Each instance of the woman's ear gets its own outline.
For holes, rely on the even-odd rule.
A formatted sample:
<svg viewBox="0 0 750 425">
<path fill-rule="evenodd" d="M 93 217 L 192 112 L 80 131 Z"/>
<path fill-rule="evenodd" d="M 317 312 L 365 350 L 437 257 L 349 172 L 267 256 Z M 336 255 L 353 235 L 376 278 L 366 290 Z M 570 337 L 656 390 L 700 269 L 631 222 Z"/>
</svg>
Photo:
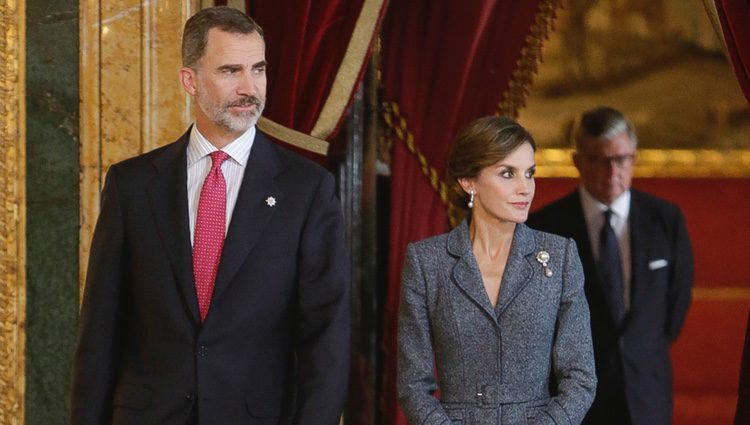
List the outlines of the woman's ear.
<svg viewBox="0 0 750 425">
<path fill-rule="evenodd" d="M 473 190 L 474 190 L 474 179 L 465 177 L 457 179 L 457 180 L 462 189 L 468 194 L 469 193 Z"/>
</svg>

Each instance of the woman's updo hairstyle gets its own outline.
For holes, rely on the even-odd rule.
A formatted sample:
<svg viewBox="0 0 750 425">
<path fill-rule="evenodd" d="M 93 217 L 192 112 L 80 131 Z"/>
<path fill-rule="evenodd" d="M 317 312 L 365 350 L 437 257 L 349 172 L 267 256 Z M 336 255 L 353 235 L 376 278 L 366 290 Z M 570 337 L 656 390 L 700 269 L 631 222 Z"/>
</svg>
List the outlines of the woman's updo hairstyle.
<svg viewBox="0 0 750 425">
<path fill-rule="evenodd" d="M 470 212 L 468 206 L 469 196 L 461 187 L 457 181 L 461 178 L 476 178 L 482 169 L 495 164 L 504 159 L 524 143 L 529 143 L 536 152 L 536 144 L 530 133 L 513 119 L 506 116 L 487 116 L 475 120 L 470 123 L 457 135 L 452 144 L 448 159 L 446 175 L 446 181 L 448 185 L 448 195 L 451 206 L 452 222 L 457 223 Z"/>
</svg>

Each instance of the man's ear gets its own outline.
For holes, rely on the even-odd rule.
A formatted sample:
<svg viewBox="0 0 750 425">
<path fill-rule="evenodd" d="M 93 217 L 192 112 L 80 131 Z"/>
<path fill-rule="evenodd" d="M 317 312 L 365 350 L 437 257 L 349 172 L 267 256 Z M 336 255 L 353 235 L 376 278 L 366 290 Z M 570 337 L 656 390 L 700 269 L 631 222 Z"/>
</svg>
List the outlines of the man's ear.
<svg viewBox="0 0 750 425">
<path fill-rule="evenodd" d="M 184 90 L 191 96 L 195 96 L 197 92 L 196 77 L 195 70 L 191 68 L 187 67 L 182 67 L 179 72 L 179 78 Z"/>
<path fill-rule="evenodd" d="M 581 156 L 581 154 L 575 151 L 572 154 L 572 160 L 574 165 L 579 172 L 580 172 L 583 159 Z"/>
</svg>

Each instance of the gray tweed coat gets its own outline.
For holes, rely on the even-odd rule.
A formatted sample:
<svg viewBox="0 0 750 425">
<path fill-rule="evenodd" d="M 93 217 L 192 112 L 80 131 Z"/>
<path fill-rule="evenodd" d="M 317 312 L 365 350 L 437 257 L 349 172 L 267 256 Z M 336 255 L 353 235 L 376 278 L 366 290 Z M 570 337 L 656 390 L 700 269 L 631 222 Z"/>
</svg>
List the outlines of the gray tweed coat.
<svg viewBox="0 0 750 425">
<path fill-rule="evenodd" d="M 580 424 L 594 397 L 596 380 L 591 338 L 588 306 L 583 291 L 584 277 L 574 240 L 533 230 L 522 224 L 517 226 L 504 273 L 496 308 L 491 307 L 471 245 L 467 224 L 465 220 L 454 231 L 409 245 L 404 266 L 398 332 L 398 398 L 410 424 L 459 424 L 463 425 L 534 424 Z M 549 253 L 550 277 L 545 276 L 544 267 L 536 258 L 540 250 Z M 440 400 L 434 397 L 439 382 Z"/>
</svg>

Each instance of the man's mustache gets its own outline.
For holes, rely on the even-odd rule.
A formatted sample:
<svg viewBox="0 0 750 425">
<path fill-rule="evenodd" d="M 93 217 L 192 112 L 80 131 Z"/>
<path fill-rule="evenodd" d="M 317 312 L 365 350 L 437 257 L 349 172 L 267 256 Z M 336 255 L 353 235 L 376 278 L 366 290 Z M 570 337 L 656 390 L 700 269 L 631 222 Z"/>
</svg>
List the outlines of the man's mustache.
<svg viewBox="0 0 750 425">
<path fill-rule="evenodd" d="M 226 107 L 243 107 L 255 105 L 256 107 L 260 107 L 262 103 L 260 99 L 254 96 L 247 96 L 234 101 L 227 104 Z"/>
</svg>

